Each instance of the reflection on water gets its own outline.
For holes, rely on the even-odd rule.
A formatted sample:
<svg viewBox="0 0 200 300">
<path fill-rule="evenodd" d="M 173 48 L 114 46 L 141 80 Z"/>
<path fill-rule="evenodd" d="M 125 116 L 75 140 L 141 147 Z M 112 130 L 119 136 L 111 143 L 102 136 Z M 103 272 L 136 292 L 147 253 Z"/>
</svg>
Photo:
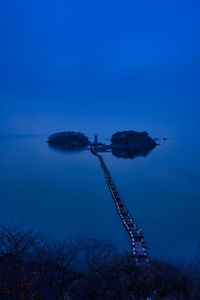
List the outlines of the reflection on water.
<svg viewBox="0 0 200 300">
<path fill-rule="evenodd" d="M 67 152 L 65 153 L 72 152 L 79 152 L 83 151 L 87 149 L 87 147 L 85 147 L 78 145 L 54 145 L 48 144 L 49 148 L 52 150 L 54 150 L 60 152 Z"/>
<path fill-rule="evenodd" d="M 108 146 L 104 147 L 100 146 L 102 147 L 94 147 L 96 152 L 100 152 L 101 154 L 109 152 L 111 152 L 115 157 L 120 158 L 124 158 L 133 159 L 136 157 L 145 157 L 157 146 L 145 148 L 121 147 L 116 147 Z M 52 150 L 54 150 L 60 152 L 64 152 L 68 153 L 73 152 L 80 152 L 85 150 L 89 150 L 89 148 L 78 145 L 54 145 L 48 144 L 49 148 Z"/>
<path fill-rule="evenodd" d="M 112 147 L 112 154 L 117 157 L 120 158 L 126 158 L 133 159 L 140 156 L 142 157 L 146 157 L 155 147 L 146 149 L 138 148 L 127 147 L 120 148 Z"/>
</svg>

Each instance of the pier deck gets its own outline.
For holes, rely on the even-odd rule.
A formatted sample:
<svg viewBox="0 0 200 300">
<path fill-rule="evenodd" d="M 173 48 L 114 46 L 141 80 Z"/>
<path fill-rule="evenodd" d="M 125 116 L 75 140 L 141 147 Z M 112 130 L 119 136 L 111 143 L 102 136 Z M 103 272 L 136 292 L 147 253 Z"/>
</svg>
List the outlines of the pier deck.
<svg viewBox="0 0 200 300">
<path fill-rule="evenodd" d="M 104 173 L 107 184 L 109 188 L 120 218 L 122 223 L 126 230 L 130 238 L 132 250 L 132 253 L 135 259 L 137 264 L 146 263 L 150 262 L 147 256 L 146 246 L 144 240 L 143 233 L 142 235 L 142 230 L 138 228 L 134 220 L 129 213 L 127 208 L 114 183 L 111 176 L 109 171 L 105 164 L 103 159 L 101 155 L 98 154 L 95 150 L 91 148 L 91 152 L 98 157 L 99 161 Z"/>
</svg>

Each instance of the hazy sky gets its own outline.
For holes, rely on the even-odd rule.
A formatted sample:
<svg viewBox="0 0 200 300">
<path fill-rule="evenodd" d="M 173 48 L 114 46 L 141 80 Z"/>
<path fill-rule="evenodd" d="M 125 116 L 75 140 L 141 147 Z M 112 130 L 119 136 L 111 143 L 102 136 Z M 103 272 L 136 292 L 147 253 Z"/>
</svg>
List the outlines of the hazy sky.
<svg viewBox="0 0 200 300">
<path fill-rule="evenodd" d="M 0 57 L 0 134 L 15 133 L 26 133 L 47 134 L 60 130 L 81 130 L 87 133 L 109 133 L 117 129 L 145 129 L 156 135 L 179 135 L 190 134 L 190 130 L 197 132 L 199 127 L 200 65 L 200 0 L 169 0 L 165 1 L 133 0 L 105 0 L 98 1 L 92 0 L 19 0 L 2 0 L 0 6 L 0 34 L 1 38 Z"/>
</svg>

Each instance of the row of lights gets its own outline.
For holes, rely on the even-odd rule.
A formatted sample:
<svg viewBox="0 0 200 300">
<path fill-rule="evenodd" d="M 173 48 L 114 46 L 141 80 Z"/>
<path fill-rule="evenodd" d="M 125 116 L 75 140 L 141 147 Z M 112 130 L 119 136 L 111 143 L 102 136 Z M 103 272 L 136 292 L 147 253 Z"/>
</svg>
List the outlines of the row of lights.
<svg viewBox="0 0 200 300">
<path fill-rule="evenodd" d="M 113 191 L 113 185 L 117 194 L 118 194 L 117 189 L 116 189 L 114 184 L 112 181 L 111 175 L 110 174 L 108 170 L 103 161 L 103 158 L 99 155 L 97 154 L 100 160 L 101 164 L 101 165 L 106 176 L 106 180 L 108 184 L 114 199 L 115 203 L 117 207 L 118 212 L 122 221 L 128 232 L 131 237 L 133 250 L 133 254 L 135 255 L 136 253 L 135 240 L 133 235 L 131 231 L 130 232 L 130 228 L 124 218 L 119 207 L 118 200 L 117 202 L 116 197 Z M 144 241 L 142 238 L 143 249 L 145 257 L 146 255 L 146 250 L 144 247 Z M 137 230 L 138 234 L 139 234 L 143 231 L 141 230 Z M 123 204 L 123 205 L 126 211 L 127 210 L 124 203 Z M 137 228 L 136 224 L 134 224 L 134 228 L 138 229 Z M 134 222 L 132 218 L 130 218 L 130 221 Z M 130 217 L 130 216 L 127 212 L 128 217 Z M 136 258 L 136 261 L 138 261 L 138 258 Z M 147 261 L 149 260 L 147 259 L 146 259 Z M 122 199 L 121 201 L 123 202 Z"/>
</svg>

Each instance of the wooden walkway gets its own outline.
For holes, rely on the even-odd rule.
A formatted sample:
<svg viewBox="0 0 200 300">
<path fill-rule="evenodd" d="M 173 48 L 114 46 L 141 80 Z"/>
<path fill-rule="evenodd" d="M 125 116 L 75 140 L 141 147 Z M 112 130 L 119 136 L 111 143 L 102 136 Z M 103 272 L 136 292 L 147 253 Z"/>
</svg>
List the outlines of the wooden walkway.
<svg viewBox="0 0 200 300">
<path fill-rule="evenodd" d="M 130 215 L 127 208 L 114 183 L 112 179 L 109 171 L 105 164 L 103 159 L 101 155 L 100 155 L 92 148 L 91 147 L 91 152 L 98 157 L 101 166 L 105 175 L 105 178 L 115 204 L 121 221 L 129 235 L 131 241 L 132 251 L 132 252 L 137 264 L 148 263 L 149 261 L 147 254 L 146 248 L 143 235 L 141 229 L 138 229 L 137 225 L 136 225 L 134 220 Z"/>
</svg>

